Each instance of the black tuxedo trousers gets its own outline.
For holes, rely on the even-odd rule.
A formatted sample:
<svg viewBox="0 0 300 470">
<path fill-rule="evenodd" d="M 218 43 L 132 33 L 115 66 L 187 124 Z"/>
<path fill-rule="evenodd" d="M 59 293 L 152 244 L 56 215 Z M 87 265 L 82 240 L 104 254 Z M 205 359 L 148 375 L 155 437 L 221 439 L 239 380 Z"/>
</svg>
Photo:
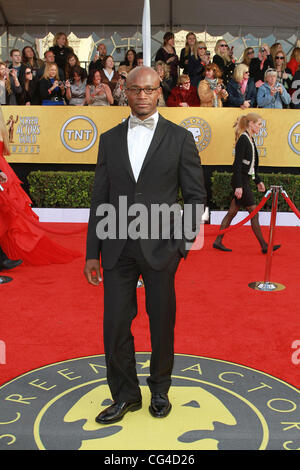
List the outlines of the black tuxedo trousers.
<svg viewBox="0 0 300 470">
<path fill-rule="evenodd" d="M 174 350 L 174 334 L 176 305 L 174 281 L 176 271 L 181 258 L 180 253 L 174 253 L 167 267 L 159 271 L 154 270 L 148 263 L 143 254 L 139 240 L 128 240 L 116 265 L 112 270 L 103 270 L 105 296 L 104 301 L 104 342 L 105 350 L 108 382 L 114 401 L 135 401 L 141 398 L 136 370 L 134 340 L 131 331 L 131 324 L 137 313 L 136 288 L 138 279 L 141 274 L 145 288 L 146 308 L 149 319 L 152 352 L 150 364 L 150 376 L 147 380 L 151 392 L 167 393 L 171 384 L 171 375 L 173 366 Z"/>
<path fill-rule="evenodd" d="M 177 202 L 178 191 L 180 187 L 185 204 L 192 206 L 192 215 L 189 228 L 194 231 L 199 222 L 196 217 L 196 206 L 205 204 L 206 198 L 202 169 L 199 156 L 191 133 L 181 127 L 170 122 L 160 116 L 154 135 L 144 161 L 137 182 L 134 178 L 129 158 L 127 144 L 128 120 L 101 136 L 90 213 L 87 238 L 87 259 L 98 259 L 101 254 L 104 282 L 104 339 L 108 382 L 114 401 L 134 401 L 140 398 L 140 391 L 136 372 L 134 342 L 131 332 L 131 324 L 137 312 L 136 289 L 138 278 L 141 273 L 145 285 L 146 307 L 149 318 L 152 351 L 148 384 L 152 392 L 167 392 L 170 386 L 174 355 L 174 331 L 176 306 L 174 282 L 175 274 L 181 257 L 187 257 L 187 247 L 185 235 L 175 240 L 171 227 L 169 240 L 160 236 L 154 239 L 150 237 L 136 240 L 115 237 L 103 239 L 97 235 L 97 225 L 103 216 L 98 215 L 97 208 L 103 204 L 111 204 L 115 209 L 119 221 L 119 196 L 126 196 L 128 206 L 137 203 L 143 204 L 151 214 L 152 204 L 166 204 L 170 206 Z"/>
</svg>

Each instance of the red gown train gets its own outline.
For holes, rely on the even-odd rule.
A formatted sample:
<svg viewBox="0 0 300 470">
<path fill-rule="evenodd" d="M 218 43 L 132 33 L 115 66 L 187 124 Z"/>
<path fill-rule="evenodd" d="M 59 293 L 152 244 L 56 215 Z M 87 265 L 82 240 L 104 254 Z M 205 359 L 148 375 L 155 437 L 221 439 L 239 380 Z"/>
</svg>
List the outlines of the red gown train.
<svg viewBox="0 0 300 470">
<path fill-rule="evenodd" d="M 4 192 L 0 191 L 0 246 L 7 256 L 11 259 L 22 259 L 25 265 L 35 265 L 62 264 L 70 262 L 76 258 L 80 257 L 81 253 L 73 251 L 58 244 L 49 238 L 41 227 L 38 226 L 39 219 L 30 206 L 32 202 L 21 186 L 21 182 L 3 156 L 3 142 L 0 142 L 0 170 L 6 174 L 8 178 L 8 182 L 2 185 Z M 30 223 L 30 220 L 34 221 L 36 225 Z"/>
</svg>

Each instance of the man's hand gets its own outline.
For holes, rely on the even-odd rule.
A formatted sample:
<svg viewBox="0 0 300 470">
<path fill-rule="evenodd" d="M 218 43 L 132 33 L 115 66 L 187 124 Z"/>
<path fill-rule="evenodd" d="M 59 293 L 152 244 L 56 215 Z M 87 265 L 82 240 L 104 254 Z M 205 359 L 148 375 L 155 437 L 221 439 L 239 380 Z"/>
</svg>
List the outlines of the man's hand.
<svg viewBox="0 0 300 470">
<path fill-rule="evenodd" d="M 0 173 L 0 183 L 6 183 L 8 180 L 7 175 L 5 173 L 1 172 Z"/>
<path fill-rule="evenodd" d="M 100 272 L 100 263 L 98 259 L 89 259 L 88 261 L 87 259 L 84 269 L 84 274 L 88 282 L 93 285 L 99 285 L 102 280 L 102 278 Z"/>
</svg>

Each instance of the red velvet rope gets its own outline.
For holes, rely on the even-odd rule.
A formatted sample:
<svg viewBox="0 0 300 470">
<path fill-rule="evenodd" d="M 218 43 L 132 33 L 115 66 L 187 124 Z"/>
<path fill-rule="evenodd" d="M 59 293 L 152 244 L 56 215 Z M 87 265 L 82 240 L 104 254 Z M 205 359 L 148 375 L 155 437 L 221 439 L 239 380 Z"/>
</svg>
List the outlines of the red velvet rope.
<svg viewBox="0 0 300 470">
<path fill-rule="evenodd" d="M 300 212 L 294 204 L 290 199 L 288 195 L 283 191 L 281 193 L 287 203 L 299 219 L 300 219 Z"/>
<path fill-rule="evenodd" d="M 271 191 L 264 196 L 260 202 L 252 212 L 246 217 L 242 220 L 236 224 L 229 227 L 225 229 L 216 231 L 217 232 L 211 232 L 207 235 L 211 236 L 212 235 L 222 235 L 228 232 L 236 229 L 240 227 L 246 223 L 250 220 L 260 211 L 267 201 L 271 195 Z"/>
</svg>

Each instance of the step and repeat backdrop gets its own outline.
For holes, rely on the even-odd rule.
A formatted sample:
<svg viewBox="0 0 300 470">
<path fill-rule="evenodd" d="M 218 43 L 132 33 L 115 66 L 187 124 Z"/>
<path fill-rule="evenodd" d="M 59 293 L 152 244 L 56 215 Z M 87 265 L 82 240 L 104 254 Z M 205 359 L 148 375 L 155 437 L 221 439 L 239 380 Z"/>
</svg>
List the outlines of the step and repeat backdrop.
<svg viewBox="0 0 300 470">
<path fill-rule="evenodd" d="M 11 155 L 6 158 L 10 163 L 46 163 L 95 164 L 97 160 L 98 147 L 100 134 L 108 130 L 121 122 L 129 116 L 131 110 L 127 107 L 112 107 L 30 106 L 2 107 L 6 125 L 9 135 Z M 192 132 L 203 165 L 231 165 L 234 157 L 234 130 L 233 125 L 238 117 L 246 112 L 236 108 L 218 108 L 158 108 L 161 115 Z M 251 111 L 259 113 L 263 120 L 263 126 L 256 141 L 260 157 L 260 166 L 283 167 L 300 167 L 300 110 L 286 110 L 252 109 Z"/>
</svg>

